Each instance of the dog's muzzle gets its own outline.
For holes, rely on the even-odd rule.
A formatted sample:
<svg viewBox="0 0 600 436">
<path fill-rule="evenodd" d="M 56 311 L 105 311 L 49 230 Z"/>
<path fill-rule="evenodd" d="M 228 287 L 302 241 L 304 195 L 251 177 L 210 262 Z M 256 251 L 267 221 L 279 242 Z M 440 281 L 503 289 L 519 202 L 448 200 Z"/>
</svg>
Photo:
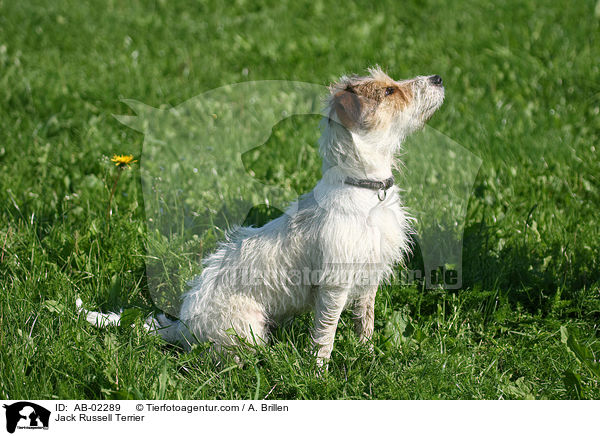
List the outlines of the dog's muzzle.
<svg viewBox="0 0 600 436">
<path fill-rule="evenodd" d="M 438 75 L 433 75 L 429 77 L 429 79 L 430 83 L 436 86 L 441 86 L 443 82 L 442 78 Z"/>
</svg>

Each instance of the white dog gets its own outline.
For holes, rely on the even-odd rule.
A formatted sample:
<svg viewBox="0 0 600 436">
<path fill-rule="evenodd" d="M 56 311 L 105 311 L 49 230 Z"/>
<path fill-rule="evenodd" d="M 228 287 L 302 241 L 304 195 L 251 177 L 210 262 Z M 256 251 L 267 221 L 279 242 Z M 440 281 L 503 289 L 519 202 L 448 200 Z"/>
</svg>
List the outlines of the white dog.
<svg viewBox="0 0 600 436">
<path fill-rule="evenodd" d="M 423 126 L 444 101 L 444 90 L 440 76 L 420 76 L 406 81 L 395 81 L 378 68 L 369 69 L 369 76 L 345 76 L 331 86 L 320 138 L 320 151 L 323 161 L 323 176 L 312 192 L 303 196 L 283 215 L 260 228 L 236 228 L 207 260 L 202 275 L 193 280 L 192 289 L 185 295 L 178 322 L 161 315 L 147 319 L 146 327 L 169 341 L 189 345 L 199 341 L 209 341 L 217 351 L 229 349 L 241 339 L 254 343 L 268 341 L 270 327 L 302 312 L 314 310 L 314 326 L 312 336 L 320 365 L 331 356 L 339 316 L 347 305 L 354 304 L 355 326 L 361 341 L 370 341 L 374 327 L 374 303 L 378 285 L 389 278 L 395 264 L 401 263 L 409 249 L 410 219 L 402 207 L 392 173 L 401 143 L 409 134 Z M 119 322 L 119 315 L 87 312 L 88 321 L 96 325 Z"/>
</svg>

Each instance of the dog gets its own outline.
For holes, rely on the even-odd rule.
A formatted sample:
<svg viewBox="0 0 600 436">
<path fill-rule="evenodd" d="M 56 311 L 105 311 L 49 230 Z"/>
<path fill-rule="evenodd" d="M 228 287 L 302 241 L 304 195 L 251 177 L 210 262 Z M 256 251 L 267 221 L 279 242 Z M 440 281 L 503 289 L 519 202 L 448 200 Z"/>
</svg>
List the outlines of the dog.
<svg viewBox="0 0 600 436">
<path fill-rule="evenodd" d="M 373 67 L 363 76 L 343 76 L 329 88 L 319 142 L 323 176 L 312 191 L 302 196 L 282 215 L 259 228 L 239 227 L 231 231 L 215 252 L 205 260 L 203 272 L 191 282 L 191 289 L 184 296 L 178 320 L 172 320 L 161 314 L 147 319 L 145 325 L 148 331 L 188 348 L 194 343 L 208 341 L 216 352 L 227 352 L 244 342 L 267 343 L 271 327 L 304 312 L 314 311 L 314 325 L 311 332 L 318 364 L 325 365 L 331 355 L 339 317 L 346 306 L 353 305 L 356 332 L 361 342 L 370 342 L 374 329 L 374 304 L 378 285 L 390 279 L 396 264 L 402 264 L 410 250 L 411 218 L 403 206 L 392 174 L 402 143 L 406 137 L 423 126 L 443 103 L 444 89 L 440 75 L 421 76 L 396 82 L 379 67 Z M 119 324 L 121 315 L 85 311 L 88 321 L 96 325 Z"/>
</svg>

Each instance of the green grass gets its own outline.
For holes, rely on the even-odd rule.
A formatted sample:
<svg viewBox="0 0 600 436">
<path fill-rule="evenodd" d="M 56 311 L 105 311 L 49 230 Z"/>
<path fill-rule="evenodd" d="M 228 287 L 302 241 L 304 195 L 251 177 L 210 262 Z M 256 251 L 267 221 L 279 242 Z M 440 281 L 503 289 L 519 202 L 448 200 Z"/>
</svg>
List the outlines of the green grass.
<svg viewBox="0 0 600 436">
<path fill-rule="evenodd" d="M 600 19 L 595 1 L 490 2 L 429 0 L 425 2 L 346 3 L 339 10 L 320 2 L 239 2 L 226 7 L 217 2 L 134 2 L 0 1 L 0 398 L 270 398 L 305 399 L 430 398 L 492 399 L 505 398 L 599 398 L 600 241 L 600 141 Z M 201 345 L 188 354 L 145 334 L 141 327 L 94 330 L 74 310 L 77 294 L 91 307 L 113 310 L 122 306 L 142 309 L 130 312 L 135 319 L 152 309 L 145 261 L 148 236 L 139 166 L 122 174 L 108 228 L 105 214 L 115 167 L 107 160 L 114 153 L 141 154 L 144 135 L 120 124 L 111 114 L 134 114 L 120 99 L 128 98 L 166 109 L 216 87 L 249 80 L 286 79 L 325 85 L 343 73 L 358 72 L 378 62 L 397 78 L 437 72 L 445 79 L 447 101 L 429 124 L 483 160 L 468 205 L 463 255 L 463 288 L 457 291 L 428 290 L 417 286 L 385 286 L 378 293 L 373 354 L 357 343 L 348 314 L 341 319 L 329 372 L 317 378 L 313 359 L 308 355 L 310 316 L 306 315 L 275 331 L 273 345 L 242 355 L 243 367 L 215 364 Z M 264 180 L 307 192 L 318 177 L 320 167 L 314 153 L 318 120 L 310 116 L 282 121 L 265 147 L 273 153 L 247 153 L 243 164 Z M 204 220 L 197 236 L 179 247 L 164 243 L 165 271 L 197 271 L 198 253 L 208 252 L 222 235 L 224 225 Z M 410 267 L 422 264 L 418 250 Z"/>
</svg>

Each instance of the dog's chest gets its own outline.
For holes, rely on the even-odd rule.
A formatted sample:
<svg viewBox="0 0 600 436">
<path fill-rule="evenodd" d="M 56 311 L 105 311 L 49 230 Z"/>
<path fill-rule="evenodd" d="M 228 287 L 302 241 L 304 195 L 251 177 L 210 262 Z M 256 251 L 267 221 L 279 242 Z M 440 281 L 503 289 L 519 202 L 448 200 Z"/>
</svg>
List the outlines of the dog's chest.
<svg viewBox="0 0 600 436">
<path fill-rule="evenodd" d="M 407 246 L 408 219 L 400 203 L 400 199 L 396 191 L 391 189 L 383 202 L 379 200 L 376 192 L 359 188 L 349 192 L 350 197 L 346 197 L 347 202 L 342 205 L 338 203 L 341 211 L 336 219 L 334 212 L 333 227 L 328 233 L 340 235 L 333 243 L 342 247 L 345 252 L 339 254 L 348 261 L 362 263 L 389 264 L 401 261 Z M 348 225 L 348 228 L 342 229 L 338 227 Z"/>
<path fill-rule="evenodd" d="M 406 242 L 406 223 L 407 219 L 398 201 L 391 198 L 387 201 L 380 202 L 370 209 L 366 218 L 366 224 L 370 237 L 372 246 L 373 254 L 379 258 L 380 262 L 386 263 L 399 261 L 402 256 L 402 250 Z"/>
</svg>

